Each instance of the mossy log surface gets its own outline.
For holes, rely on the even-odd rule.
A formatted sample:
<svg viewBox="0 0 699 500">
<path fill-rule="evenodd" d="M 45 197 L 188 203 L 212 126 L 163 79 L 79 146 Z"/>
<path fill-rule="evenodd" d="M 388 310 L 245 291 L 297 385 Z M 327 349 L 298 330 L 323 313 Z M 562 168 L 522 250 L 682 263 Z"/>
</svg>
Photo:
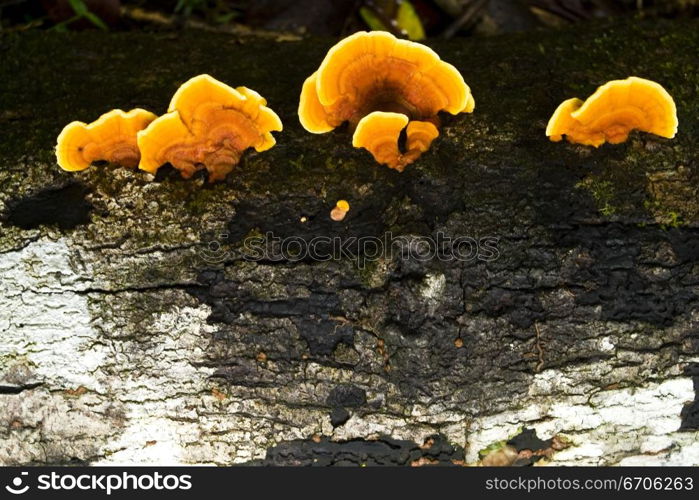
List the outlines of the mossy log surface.
<svg viewBox="0 0 699 500">
<path fill-rule="evenodd" d="M 500 450 L 509 439 L 521 465 L 539 458 L 555 464 L 699 464 L 698 424 L 693 380 L 699 380 L 699 205 L 698 196 L 699 78 L 697 72 L 699 21 L 649 23 L 625 23 L 484 39 L 437 41 L 429 44 L 462 72 L 476 99 L 475 113 L 446 118 L 434 147 L 402 174 L 374 164 L 367 152 L 353 149 L 347 130 L 314 136 L 301 129 L 295 113 L 302 82 L 318 65 L 333 40 L 246 38 L 208 33 L 26 33 L 0 37 L 0 213 L 0 464 L 141 463 L 427 464 L 437 462 L 473 463 L 490 451 L 490 461 L 509 460 Z M 52 150 L 61 127 L 72 120 L 92 121 L 108 109 L 142 107 L 162 114 L 177 86 L 199 72 L 259 91 L 285 122 L 276 147 L 262 154 L 249 153 L 226 181 L 208 185 L 202 177 L 187 181 L 165 168 L 153 181 L 145 172 L 97 165 L 79 174 L 60 171 Z M 674 141 L 635 133 L 627 143 L 597 149 L 547 141 L 543 133 L 547 119 L 563 98 L 589 96 L 599 84 L 633 74 L 665 85 L 677 102 L 680 130 Z M 384 236 L 387 232 L 414 241 L 431 236 L 494 238 L 498 257 L 450 261 L 355 254 L 328 261 L 287 258 L 252 261 L 243 254 L 246 237 L 269 234 L 282 238 Z M 333 223 L 327 214 L 340 198 L 352 204 L 345 221 Z M 544 448 L 532 459 L 526 448 Z"/>
</svg>

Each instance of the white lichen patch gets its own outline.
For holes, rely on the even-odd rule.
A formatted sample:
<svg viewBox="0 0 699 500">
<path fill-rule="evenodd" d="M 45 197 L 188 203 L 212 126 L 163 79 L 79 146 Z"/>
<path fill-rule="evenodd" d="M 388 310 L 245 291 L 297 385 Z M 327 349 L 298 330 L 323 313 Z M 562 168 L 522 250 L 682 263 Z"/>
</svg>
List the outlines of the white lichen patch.
<svg viewBox="0 0 699 500">
<path fill-rule="evenodd" d="M 444 274 L 428 274 L 423 281 L 422 296 L 426 299 L 436 301 L 443 294 L 446 283 L 446 279 Z"/>
<path fill-rule="evenodd" d="M 94 375 L 108 354 L 105 346 L 97 342 L 97 334 L 92 326 L 86 297 L 78 292 L 85 286 L 76 270 L 76 264 L 66 243 L 61 240 L 55 241 L 41 240 L 30 244 L 19 252 L 3 254 L 0 264 L 0 308 L 3 312 L 0 327 L 0 355 L 6 360 L 0 367 L 0 378 L 10 376 L 21 364 L 32 368 L 26 373 L 38 382 L 49 384 L 55 388 L 76 389 L 81 386 L 95 392 L 104 392 L 105 388 Z"/>
<path fill-rule="evenodd" d="M 0 308 L 3 312 L 0 327 L 0 383 L 14 388 L 20 393 L 0 396 L 0 423 L 7 431 L 0 435 L 0 464 L 24 463 L 54 460 L 58 456 L 91 458 L 96 449 L 91 441 L 111 434 L 119 421 L 117 408 L 96 395 L 107 394 L 110 384 L 97 374 L 109 353 L 107 346 L 99 342 L 97 331 L 92 327 L 87 298 L 79 293 L 84 284 L 81 280 L 80 264 L 74 259 L 68 246 L 63 240 L 53 241 L 44 239 L 31 243 L 19 251 L 3 254 L 0 260 Z"/>
<path fill-rule="evenodd" d="M 421 295 L 426 301 L 428 305 L 430 314 L 434 314 L 446 287 L 446 278 L 444 274 L 429 274 L 424 279 L 422 283 Z"/>
<path fill-rule="evenodd" d="M 187 440 L 196 441 L 198 437 L 198 410 L 207 391 L 207 382 L 212 370 L 198 365 L 202 358 L 202 335 L 210 330 L 205 320 L 209 313 L 208 308 L 179 308 L 173 305 L 172 311 L 157 315 L 149 325 L 144 325 L 143 335 L 149 338 L 145 345 L 136 340 L 115 340 L 124 354 L 123 365 L 114 367 L 127 372 L 114 388 L 114 398 L 123 406 L 125 425 L 124 430 L 117 439 L 104 444 L 102 450 L 105 457 L 96 463 L 103 464 L 176 464 L 189 463 L 185 447 Z M 162 383 L 163 378 L 167 378 L 167 383 Z"/>
<path fill-rule="evenodd" d="M 566 371 L 547 370 L 537 375 L 528 396 L 523 399 L 521 409 L 475 419 L 469 428 L 467 442 L 467 461 L 477 461 L 479 451 L 492 443 L 510 438 L 524 427 L 535 429 L 538 436 L 544 439 L 557 435 L 568 439 L 572 446 L 555 454 L 551 463 L 555 465 L 599 465 L 628 464 L 638 461 L 658 464 L 677 461 L 672 455 L 682 456 L 683 465 L 699 465 L 699 448 L 687 447 L 699 433 L 677 432 L 681 424 L 680 413 L 684 404 L 694 399 L 693 383 L 690 377 L 671 378 L 658 383 L 648 382 L 632 387 L 594 390 L 578 384 L 583 372 L 607 373 L 612 368 L 600 362 L 586 367 L 578 374 L 574 368 Z M 546 397 L 552 393 L 560 394 L 561 390 L 568 395 L 556 398 Z"/>
</svg>

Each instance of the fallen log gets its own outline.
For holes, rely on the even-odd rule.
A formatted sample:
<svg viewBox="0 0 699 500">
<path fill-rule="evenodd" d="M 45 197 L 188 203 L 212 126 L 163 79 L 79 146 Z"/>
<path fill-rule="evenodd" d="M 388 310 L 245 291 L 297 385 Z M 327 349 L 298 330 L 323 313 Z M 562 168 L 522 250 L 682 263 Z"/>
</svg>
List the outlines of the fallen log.
<svg viewBox="0 0 699 500">
<path fill-rule="evenodd" d="M 433 47 L 462 72 L 476 99 L 475 113 L 447 119 L 433 147 L 402 174 L 374 164 L 367 151 L 353 149 L 346 130 L 318 136 L 305 133 L 295 116 L 301 85 L 335 40 L 239 37 L 206 33 L 24 33 L 0 37 L 0 120 L 4 136 L 0 146 L 0 464 L 311 464 L 383 464 L 474 463 L 490 452 L 515 449 L 506 463 L 546 460 L 554 464 L 699 464 L 697 405 L 699 248 L 697 51 L 698 21 L 611 24 L 560 31 L 434 42 Z M 200 72 L 260 91 L 285 122 L 276 147 L 262 154 L 249 154 L 223 183 L 207 184 L 202 176 L 188 181 L 163 168 L 157 176 L 113 166 L 96 166 L 76 174 L 61 171 L 54 162 L 55 137 L 69 120 L 91 121 L 109 109 L 142 107 L 162 114 L 177 85 Z M 546 140 L 545 121 L 564 98 L 589 95 L 602 82 L 631 75 L 651 78 L 666 87 L 677 103 L 681 131 L 673 141 L 635 133 L 627 143 L 595 149 Z M 341 223 L 328 216 L 340 198 L 352 206 Z M 318 236 L 323 238 L 320 257 L 306 252 Z M 428 244 L 443 238 L 438 251 Z"/>
</svg>

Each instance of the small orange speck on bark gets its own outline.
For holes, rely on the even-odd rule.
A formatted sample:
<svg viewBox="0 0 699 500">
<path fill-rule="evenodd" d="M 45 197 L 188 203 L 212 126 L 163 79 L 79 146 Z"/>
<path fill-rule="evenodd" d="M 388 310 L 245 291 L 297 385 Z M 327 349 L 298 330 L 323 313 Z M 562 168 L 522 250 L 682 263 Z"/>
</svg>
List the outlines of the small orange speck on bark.
<svg viewBox="0 0 699 500">
<path fill-rule="evenodd" d="M 211 391 L 212 395 L 217 399 L 220 401 L 222 401 L 226 399 L 227 398 L 226 394 L 225 394 L 216 388 L 213 388 Z"/>
<path fill-rule="evenodd" d="M 331 210 L 330 217 L 332 220 L 337 222 L 342 221 L 345 217 L 347 213 L 347 212 L 341 210 L 336 207 Z"/>
<path fill-rule="evenodd" d="M 411 462 L 410 465 L 412 467 L 420 467 L 428 465 L 434 465 L 439 463 L 440 462 L 436 459 L 432 459 L 427 457 L 422 457 L 418 459 Z"/>
<path fill-rule="evenodd" d="M 78 388 L 74 389 L 66 389 L 65 392 L 68 396 L 78 397 L 83 395 L 88 392 L 87 388 L 83 386 L 79 386 Z"/>
<path fill-rule="evenodd" d="M 424 449 L 430 449 L 434 444 L 434 439 L 428 437 L 420 447 L 420 449 L 426 450 Z"/>
<path fill-rule="evenodd" d="M 339 200 L 336 205 L 331 211 L 330 216 L 332 220 L 337 221 L 342 221 L 345 217 L 350 209 L 349 203 L 345 200 Z"/>
</svg>

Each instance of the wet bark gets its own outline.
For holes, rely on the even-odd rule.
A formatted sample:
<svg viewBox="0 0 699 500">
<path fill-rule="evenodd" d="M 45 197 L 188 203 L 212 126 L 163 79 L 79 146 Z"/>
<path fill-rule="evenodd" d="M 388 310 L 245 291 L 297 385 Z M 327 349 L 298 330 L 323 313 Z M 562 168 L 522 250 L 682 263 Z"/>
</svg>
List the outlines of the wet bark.
<svg viewBox="0 0 699 500">
<path fill-rule="evenodd" d="M 699 45 L 699 23 L 690 21 L 602 26 L 483 39 L 440 41 L 432 46 L 462 72 L 476 99 L 475 113 L 446 119 L 432 149 L 402 174 L 374 164 L 366 152 L 352 149 L 350 136 L 341 130 L 321 136 L 304 133 L 295 116 L 301 85 L 334 41 L 242 38 L 212 34 L 28 33 L 0 38 L 0 120 L 4 136 L 0 146 L 0 463 L 204 463 L 383 464 L 474 463 L 484 455 L 514 449 L 520 463 L 532 463 L 525 450 L 540 447 L 539 459 L 561 464 L 699 463 L 694 384 L 698 362 L 699 206 L 697 202 L 699 107 L 694 56 Z M 207 185 L 201 177 L 186 181 L 164 168 L 153 182 L 145 173 L 105 165 L 72 175 L 57 168 L 51 151 L 60 128 L 73 119 L 90 121 L 109 109 L 143 107 L 162 114 L 179 83 L 204 71 L 234 86 L 245 85 L 264 95 L 286 125 L 275 149 L 247 156 L 225 182 Z M 593 149 L 547 141 L 542 130 L 561 99 L 589 96 L 600 83 L 633 74 L 662 83 L 677 101 L 681 133 L 672 141 L 635 133 L 626 144 Z M 275 245 L 260 259 L 257 242 L 289 237 L 303 245 L 320 236 L 341 241 L 391 235 L 418 247 L 428 239 L 450 238 L 442 254 L 461 241 L 476 242 L 474 251 L 460 246 L 461 258 L 425 258 L 352 245 L 332 260 L 318 260 Z M 341 223 L 328 216 L 339 198 L 348 200 L 352 209 Z"/>
</svg>

